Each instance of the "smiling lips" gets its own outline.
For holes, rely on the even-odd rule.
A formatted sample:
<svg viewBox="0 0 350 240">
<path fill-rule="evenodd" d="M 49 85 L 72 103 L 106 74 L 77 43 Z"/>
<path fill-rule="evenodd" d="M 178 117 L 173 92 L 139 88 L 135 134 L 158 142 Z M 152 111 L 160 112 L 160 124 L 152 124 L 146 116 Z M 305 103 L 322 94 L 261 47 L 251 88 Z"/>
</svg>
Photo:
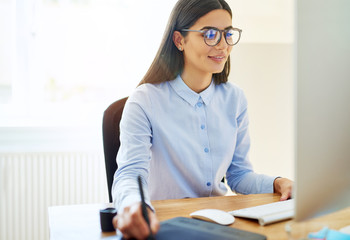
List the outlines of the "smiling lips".
<svg viewBox="0 0 350 240">
<path fill-rule="evenodd" d="M 210 59 L 214 61 L 219 63 L 225 60 L 225 56 L 223 55 L 220 55 L 216 56 L 208 56 Z"/>
</svg>

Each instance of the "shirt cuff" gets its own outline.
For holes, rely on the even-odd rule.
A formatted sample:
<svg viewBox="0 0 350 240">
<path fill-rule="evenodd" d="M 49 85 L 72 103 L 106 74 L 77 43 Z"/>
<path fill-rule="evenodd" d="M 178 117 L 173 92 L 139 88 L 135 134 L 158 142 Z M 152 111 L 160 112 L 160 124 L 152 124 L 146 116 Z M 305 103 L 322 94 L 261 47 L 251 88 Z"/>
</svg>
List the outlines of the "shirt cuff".
<svg viewBox="0 0 350 240">
<path fill-rule="evenodd" d="M 276 178 L 279 178 L 277 177 L 269 176 L 265 175 L 262 175 L 261 194 L 262 193 L 274 193 L 274 182 Z"/>
<path fill-rule="evenodd" d="M 115 206 L 116 210 L 117 208 L 118 213 L 122 213 L 124 210 L 124 208 L 138 202 L 141 203 L 141 197 L 138 195 L 129 195 L 123 199 L 119 206 L 118 207 L 116 203 Z M 146 205 L 154 212 L 155 212 L 155 210 L 150 201 L 146 200 L 145 201 Z"/>
</svg>

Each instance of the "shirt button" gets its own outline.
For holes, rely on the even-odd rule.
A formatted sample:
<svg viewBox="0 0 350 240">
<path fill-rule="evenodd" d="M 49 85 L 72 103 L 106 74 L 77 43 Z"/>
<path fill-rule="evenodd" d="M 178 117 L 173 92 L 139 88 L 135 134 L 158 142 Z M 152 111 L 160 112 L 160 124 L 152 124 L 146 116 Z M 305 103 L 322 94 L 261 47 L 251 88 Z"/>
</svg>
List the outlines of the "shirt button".
<svg viewBox="0 0 350 240">
<path fill-rule="evenodd" d="M 211 183 L 209 182 L 208 181 L 206 185 L 208 186 L 211 186 Z"/>
<path fill-rule="evenodd" d="M 198 107 L 202 107 L 203 103 L 202 105 L 202 102 L 198 102 L 197 105 Z"/>
<path fill-rule="evenodd" d="M 210 151 L 208 150 L 210 149 L 206 148 L 205 147 L 204 152 L 208 153 Z"/>
<path fill-rule="evenodd" d="M 201 129 L 205 129 L 205 125 L 203 123 L 201 126 Z"/>
</svg>

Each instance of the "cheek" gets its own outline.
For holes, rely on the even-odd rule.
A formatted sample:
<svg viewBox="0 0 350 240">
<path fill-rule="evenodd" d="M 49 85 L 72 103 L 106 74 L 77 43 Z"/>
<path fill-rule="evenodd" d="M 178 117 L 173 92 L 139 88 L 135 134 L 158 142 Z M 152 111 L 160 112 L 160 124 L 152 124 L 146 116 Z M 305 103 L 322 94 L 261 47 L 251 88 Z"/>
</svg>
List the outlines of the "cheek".
<svg viewBox="0 0 350 240">
<path fill-rule="evenodd" d="M 199 55 L 208 55 L 211 50 L 211 47 L 207 46 L 203 41 L 203 40 L 196 43 L 192 44 L 192 48 L 194 51 L 195 52 Z"/>
<path fill-rule="evenodd" d="M 198 60 L 203 60 L 207 59 L 210 54 L 211 48 L 206 45 L 204 47 L 203 44 L 199 43 L 197 44 L 193 44 L 190 46 L 189 47 L 187 52 L 187 56 L 191 58 L 195 58 L 193 60 L 197 59 Z"/>
</svg>

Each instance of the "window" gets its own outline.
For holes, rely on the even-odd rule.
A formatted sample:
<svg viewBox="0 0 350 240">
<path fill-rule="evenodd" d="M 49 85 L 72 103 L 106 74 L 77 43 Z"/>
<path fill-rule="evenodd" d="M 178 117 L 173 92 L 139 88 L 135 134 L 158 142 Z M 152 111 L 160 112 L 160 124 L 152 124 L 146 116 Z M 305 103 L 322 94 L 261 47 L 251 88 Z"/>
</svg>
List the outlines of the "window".
<svg viewBox="0 0 350 240">
<path fill-rule="evenodd" d="M 3 37 L 0 38 L 0 126 L 19 125 L 71 125 L 84 123 L 88 124 L 95 121 L 101 122 L 102 111 L 115 100 L 128 95 L 137 85 L 149 67 L 158 49 L 168 18 L 176 0 L 60 0 L 8 0 L 1 1 L 0 28 Z"/>
</svg>

